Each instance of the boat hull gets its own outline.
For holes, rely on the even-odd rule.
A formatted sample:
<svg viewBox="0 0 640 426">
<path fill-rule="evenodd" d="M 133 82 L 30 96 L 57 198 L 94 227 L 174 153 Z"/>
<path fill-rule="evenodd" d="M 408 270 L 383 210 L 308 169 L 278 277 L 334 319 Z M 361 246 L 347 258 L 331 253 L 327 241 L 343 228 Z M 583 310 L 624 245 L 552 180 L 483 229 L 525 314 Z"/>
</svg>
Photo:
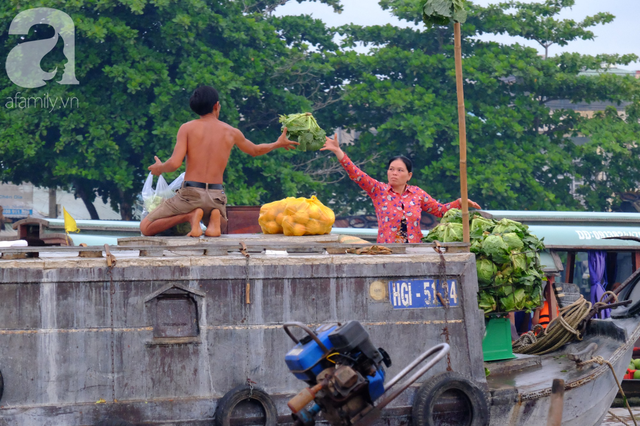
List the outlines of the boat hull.
<svg viewBox="0 0 640 426">
<path fill-rule="evenodd" d="M 443 372 L 450 366 L 486 388 L 481 349 L 483 322 L 476 300 L 477 286 L 474 255 L 467 253 L 447 254 L 442 258 L 434 253 L 376 256 L 300 254 L 281 257 L 262 255 L 195 256 L 186 248 L 164 257 L 124 257 L 116 252 L 117 266 L 108 268 L 105 259 L 49 258 L 0 261 L 0 367 L 6 384 L 0 410 L 0 424 L 26 426 L 91 425 L 108 418 L 119 418 L 134 423 L 195 425 L 210 424 L 221 396 L 250 379 L 273 398 L 281 422 L 290 421 L 286 400 L 306 386 L 288 371 L 284 362 L 285 354 L 294 344 L 281 328 L 285 321 L 301 321 L 313 325 L 359 319 L 376 345 L 386 349 L 394 362 L 387 374 L 391 377 L 427 349 L 449 339 L 451 354 L 424 377 Z M 458 282 L 457 306 L 408 309 L 394 309 L 388 293 L 389 281 L 418 281 L 445 275 Z M 386 417 L 393 423 L 409 415 L 414 387 L 392 405 Z"/>
<path fill-rule="evenodd" d="M 596 320 L 587 331 L 584 341 L 567 345 L 557 352 L 543 356 L 541 366 L 519 372 L 513 372 L 500 379 L 488 381 L 493 395 L 491 425 L 531 425 L 546 424 L 551 400 L 551 386 L 554 378 L 565 380 L 565 388 L 563 408 L 562 425 L 583 426 L 599 425 L 606 415 L 618 391 L 618 386 L 610 368 L 605 364 L 592 363 L 580 368 L 566 357 L 568 353 L 577 352 L 590 343 L 596 343 L 598 347 L 592 357 L 600 356 L 611 363 L 620 382 L 625 373 L 633 352 L 633 346 L 640 336 L 640 329 L 637 319 L 610 320 Z M 513 380 L 511 388 L 505 387 L 506 376 Z"/>
</svg>

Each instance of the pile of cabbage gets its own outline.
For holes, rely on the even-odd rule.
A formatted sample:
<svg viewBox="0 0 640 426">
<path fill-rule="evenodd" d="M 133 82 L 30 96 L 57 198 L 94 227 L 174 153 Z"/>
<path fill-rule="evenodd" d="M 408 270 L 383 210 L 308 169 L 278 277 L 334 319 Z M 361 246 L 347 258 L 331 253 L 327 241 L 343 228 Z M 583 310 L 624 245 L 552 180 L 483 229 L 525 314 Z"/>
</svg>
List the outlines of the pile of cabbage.
<svg viewBox="0 0 640 426">
<path fill-rule="evenodd" d="M 496 312 L 525 311 L 529 312 L 542 305 L 542 283 L 546 278 L 541 267 L 539 254 L 544 248 L 543 242 L 528 231 L 528 226 L 506 218 L 499 221 L 482 217 L 479 213 L 474 212 L 471 218 L 470 229 L 471 251 L 476 254 L 476 261 L 479 286 L 478 300 L 479 306 L 485 313 Z M 443 217 L 439 225 L 432 229 L 422 241 L 459 242 L 463 241 L 463 229 L 461 211 L 457 209 L 451 209 Z"/>
</svg>

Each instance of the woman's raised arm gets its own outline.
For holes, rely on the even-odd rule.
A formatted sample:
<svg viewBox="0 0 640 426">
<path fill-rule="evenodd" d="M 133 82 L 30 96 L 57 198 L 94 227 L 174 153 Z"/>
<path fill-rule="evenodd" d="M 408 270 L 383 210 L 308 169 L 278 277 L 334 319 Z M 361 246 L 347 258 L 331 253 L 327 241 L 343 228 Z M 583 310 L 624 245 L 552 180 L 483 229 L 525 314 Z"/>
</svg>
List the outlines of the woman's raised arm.
<svg viewBox="0 0 640 426">
<path fill-rule="evenodd" d="M 336 156 L 340 163 L 347 172 L 350 178 L 371 196 L 380 188 L 381 184 L 380 182 L 372 178 L 355 165 L 344 152 L 340 149 L 337 138 L 337 133 L 333 139 L 326 137 L 326 141 L 324 146 L 319 150 L 323 151 L 327 150 L 333 152 Z"/>
</svg>

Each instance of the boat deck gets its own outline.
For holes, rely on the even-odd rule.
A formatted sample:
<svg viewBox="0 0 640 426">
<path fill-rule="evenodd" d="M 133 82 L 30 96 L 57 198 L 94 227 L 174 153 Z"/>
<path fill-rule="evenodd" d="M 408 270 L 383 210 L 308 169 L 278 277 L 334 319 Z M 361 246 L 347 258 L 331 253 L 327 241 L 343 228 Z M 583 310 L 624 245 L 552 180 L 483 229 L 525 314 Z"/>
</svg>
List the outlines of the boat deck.
<svg viewBox="0 0 640 426">
<path fill-rule="evenodd" d="M 626 368 L 634 343 L 640 336 L 640 330 L 637 319 L 626 319 L 622 320 L 592 320 L 582 341 L 570 343 L 561 349 L 550 354 L 538 356 L 519 356 L 519 359 L 485 363 L 485 367 L 492 371 L 487 380 L 493 399 L 494 409 L 500 411 L 501 404 L 504 410 L 512 410 L 514 402 L 516 407 L 511 416 L 520 417 L 520 424 L 534 408 L 535 401 L 550 394 L 553 379 L 563 379 L 565 383 L 565 399 L 563 424 L 580 424 L 586 412 L 593 411 L 595 417 L 593 424 L 599 424 L 601 415 L 612 402 L 618 389 L 609 366 L 596 363 L 580 366 L 569 358 L 568 354 L 579 352 L 592 343 L 598 344 L 590 358 L 599 356 L 613 364 L 617 377 L 621 380 Z"/>
<path fill-rule="evenodd" d="M 353 236 L 331 234 L 318 236 L 289 237 L 282 235 L 242 234 L 232 234 L 216 238 L 164 237 L 137 237 L 119 238 L 117 246 L 97 246 L 81 247 L 77 246 L 11 247 L 0 247 L 1 261 L 29 257 L 48 258 L 105 257 L 107 249 L 119 258 L 150 257 L 219 256 L 244 256 L 245 252 L 253 256 L 279 256 L 313 254 L 347 254 L 346 249 L 371 247 L 372 243 Z M 433 246 L 425 244 L 418 244 L 410 246 L 403 244 L 384 244 L 395 254 L 435 254 Z M 452 253 L 468 251 L 468 245 L 461 243 L 449 243 L 446 248 Z"/>
</svg>

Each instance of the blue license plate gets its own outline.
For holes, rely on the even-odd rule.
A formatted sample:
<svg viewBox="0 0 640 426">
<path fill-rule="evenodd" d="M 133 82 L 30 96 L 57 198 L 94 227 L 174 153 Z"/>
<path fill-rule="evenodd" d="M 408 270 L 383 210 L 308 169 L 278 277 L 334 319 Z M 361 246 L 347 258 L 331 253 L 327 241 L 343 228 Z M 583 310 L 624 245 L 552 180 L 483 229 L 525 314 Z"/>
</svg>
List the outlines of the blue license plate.
<svg viewBox="0 0 640 426">
<path fill-rule="evenodd" d="M 431 308 L 444 307 L 437 296 L 439 292 L 446 304 L 446 293 L 439 280 L 427 279 L 421 280 L 411 280 L 393 281 L 389 282 L 389 297 L 394 309 L 404 309 Z M 449 306 L 453 307 L 458 306 L 457 284 L 457 280 L 447 280 Z"/>
</svg>

